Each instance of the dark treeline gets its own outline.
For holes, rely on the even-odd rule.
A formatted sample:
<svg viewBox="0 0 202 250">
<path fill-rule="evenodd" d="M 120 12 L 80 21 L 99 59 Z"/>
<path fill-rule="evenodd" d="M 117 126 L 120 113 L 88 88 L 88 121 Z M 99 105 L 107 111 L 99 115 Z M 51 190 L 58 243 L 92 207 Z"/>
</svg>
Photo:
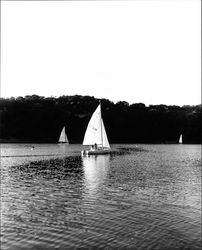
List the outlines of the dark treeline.
<svg viewBox="0 0 202 250">
<path fill-rule="evenodd" d="M 63 126 L 66 126 L 67 135 L 70 143 L 82 143 L 84 135 L 89 120 L 100 100 L 89 96 L 81 96 L 77 95 L 73 96 L 49 97 L 47 98 L 35 95 L 22 97 L 12 98 L 0 98 L 0 142 L 57 142 L 60 133 Z M 115 104 L 107 99 L 102 99 L 102 113 L 106 129 L 110 143 L 177 143 L 182 132 L 184 143 L 202 143 L 202 105 L 192 106 L 181 106 L 151 105 L 147 107 L 142 103 L 138 103 L 130 105 L 126 102 L 119 102 Z"/>
</svg>

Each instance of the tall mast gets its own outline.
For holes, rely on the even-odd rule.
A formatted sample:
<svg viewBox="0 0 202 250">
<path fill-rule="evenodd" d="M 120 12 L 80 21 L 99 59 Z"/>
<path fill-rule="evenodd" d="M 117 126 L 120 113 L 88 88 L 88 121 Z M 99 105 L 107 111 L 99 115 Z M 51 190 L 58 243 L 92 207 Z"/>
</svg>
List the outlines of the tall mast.
<svg viewBox="0 0 202 250">
<path fill-rule="evenodd" d="M 101 108 L 101 100 L 100 103 L 100 116 L 101 130 L 101 137 L 102 147 L 103 149 L 103 139 L 102 126 L 102 121 Z"/>
</svg>

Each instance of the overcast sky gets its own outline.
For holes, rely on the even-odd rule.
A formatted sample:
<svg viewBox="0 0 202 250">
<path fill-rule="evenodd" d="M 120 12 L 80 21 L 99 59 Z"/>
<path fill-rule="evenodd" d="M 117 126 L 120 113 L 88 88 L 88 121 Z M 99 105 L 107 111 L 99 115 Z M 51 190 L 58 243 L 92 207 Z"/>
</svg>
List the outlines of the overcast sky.
<svg viewBox="0 0 202 250">
<path fill-rule="evenodd" d="M 139 1 L 46 1 L 1 1 L 1 97 L 22 96 L 36 94 L 46 96 L 72 95 L 77 94 L 109 99 L 115 102 L 123 100 L 133 103 L 143 102 L 147 105 L 151 104 L 184 105 L 195 105 L 201 103 L 201 25 L 200 0 L 166 0 L 160 1 L 147 0 Z"/>
</svg>

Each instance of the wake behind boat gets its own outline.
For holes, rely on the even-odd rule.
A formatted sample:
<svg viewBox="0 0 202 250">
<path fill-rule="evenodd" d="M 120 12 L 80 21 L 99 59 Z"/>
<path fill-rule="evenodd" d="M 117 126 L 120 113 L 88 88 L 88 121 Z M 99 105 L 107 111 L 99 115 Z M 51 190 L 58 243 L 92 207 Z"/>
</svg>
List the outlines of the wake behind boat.
<svg viewBox="0 0 202 250">
<path fill-rule="evenodd" d="M 86 145 L 91 146 L 90 149 L 81 151 L 81 154 L 84 155 L 93 155 L 106 154 L 110 153 L 110 147 L 109 143 L 105 129 L 103 121 L 101 114 L 101 104 L 99 104 L 97 108 L 94 112 L 88 124 L 85 134 L 83 142 L 83 145 Z"/>
</svg>

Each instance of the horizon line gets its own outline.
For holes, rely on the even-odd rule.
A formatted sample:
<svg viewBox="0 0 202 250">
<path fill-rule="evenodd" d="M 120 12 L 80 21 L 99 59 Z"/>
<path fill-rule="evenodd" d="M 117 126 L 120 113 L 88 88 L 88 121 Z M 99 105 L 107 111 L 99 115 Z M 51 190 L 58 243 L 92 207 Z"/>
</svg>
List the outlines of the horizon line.
<svg viewBox="0 0 202 250">
<path fill-rule="evenodd" d="M 198 106 L 202 105 L 202 103 L 196 104 L 185 104 L 181 105 L 173 104 L 167 104 L 163 103 L 155 104 L 146 104 L 143 102 L 129 102 L 125 100 L 113 101 L 107 98 L 103 97 L 96 97 L 92 95 L 72 94 L 74 95 L 49 95 L 49 96 L 34 94 L 27 94 L 27 95 L 9 96 L 1 96 L 0 94 L 0 99 L 8 99 L 15 98 L 15 99 L 20 97 L 24 98 L 28 96 L 35 96 L 47 98 L 59 98 L 63 96 L 75 96 L 90 97 L 98 100 L 103 99 L 107 100 L 115 104 L 119 103 L 120 102 L 125 102 L 129 104 L 129 106 L 133 105 L 134 104 L 144 104 L 144 105 L 149 107 L 150 106 L 156 106 L 160 105 L 169 106 L 176 106 L 180 107 L 187 106 Z"/>
</svg>

